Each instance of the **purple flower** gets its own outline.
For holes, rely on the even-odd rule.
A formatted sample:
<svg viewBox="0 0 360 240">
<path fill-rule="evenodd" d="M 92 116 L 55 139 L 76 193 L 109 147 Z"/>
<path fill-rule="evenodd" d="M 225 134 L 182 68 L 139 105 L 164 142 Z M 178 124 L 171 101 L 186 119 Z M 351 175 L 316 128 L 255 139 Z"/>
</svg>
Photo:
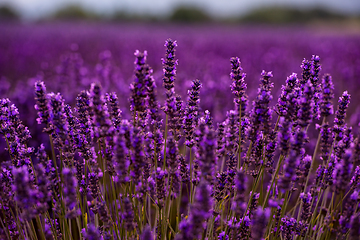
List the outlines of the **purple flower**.
<svg viewBox="0 0 360 240">
<path fill-rule="evenodd" d="M 100 192 L 99 183 L 99 177 L 97 173 L 93 172 L 92 172 L 88 174 L 89 182 L 89 189 L 92 197 L 95 199 L 97 198 Z"/>
<path fill-rule="evenodd" d="M 148 110 L 150 116 L 153 121 L 158 122 L 162 119 L 161 118 L 159 114 L 159 104 L 157 100 L 157 95 L 156 90 L 157 88 L 154 77 L 152 75 L 153 70 L 151 69 L 150 69 L 146 79 L 147 95 L 147 104 L 149 108 Z"/>
<path fill-rule="evenodd" d="M 255 210 L 258 206 L 259 199 L 260 195 L 260 193 L 256 193 L 252 194 L 252 190 L 249 195 L 250 195 L 251 199 L 250 200 L 250 205 L 248 209 L 247 215 L 251 218 L 252 218 Z"/>
<path fill-rule="evenodd" d="M 349 240 L 356 240 L 360 234 L 360 214 L 358 213 L 351 217 L 351 221 L 350 224 L 351 226 L 349 236 Z"/>
<path fill-rule="evenodd" d="M 281 221 L 280 232 L 284 239 L 288 240 L 292 240 L 294 235 L 296 235 L 297 222 L 296 219 L 292 218 L 290 218 L 286 216 L 287 217 L 282 218 Z"/>
<path fill-rule="evenodd" d="M 220 233 L 218 237 L 218 240 L 229 240 L 229 237 L 224 231 Z"/>
<path fill-rule="evenodd" d="M 296 176 L 296 168 L 299 163 L 300 156 L 299 156 L 293 151 L 291 151 L 289 155 L 285 160 L 284 171 L 283 175 L 281 175 L 278 184 L 278 186 L 282 192 L 284 192 L 291 189 L 291 183 L 295 180 Z"/>
<path fill-rule="evenodd" d="M 36 199 L 37 197 L 37 210 L 39 214 L 45 213 L 48 209 L 49 208 L 48 203 L 51 199 L 52 193 L 51 185 L 48 178 L 46 174 L 46 170 L 43 164 L 39 163 L 41 164 L 37 164 L 35 168 L 36 172 L 37 180 L 37 194 Z"/>
<path fill-rule="evenodd" d="M 63 179 L 63 193 L 65 204 L 69 211 L 66 214 L 68 218 L 73 218 L 77 217 L 80 213 L 80 211 L 77 206 L 77 194 L 76 189 L 78 184 L 76 179 L 74 176 L 74 169 L 66 168 L 65 167 L 62 171 Z"/>
<path fill-rule="evenodd" d="M 120 109 L 118 101 L 118 98 L 115 92 L 113 92 L 111 93 L 106 95 L 106 100 L 108 107 L 109 113 L 115 129 L 117 129 L 120 127 L 122 115 L 122 111 Z"/>
<path fill-rule="evenodd" d="M 94 113 L 93 125 L 94 131 L 94 137 L 99 138 L 111 135 L 113 130 L 112 123 L 110 119 L 110 118 L 107 106 L 106 107 L 104 96 L 102 92 L 102 88 L 100 84 L 98 83 L 93 83 L 92 85 L 91 83 L 90 96 L 90 106 L 92 110 Z"/>
<path fill-rule="evenodd" d="M 202 149 L 201 153 L 199 157 L 199 160 L 201 172 L 202 177 L 211 183 L 213 178 L 215 169 L 217 164 L 217 157 L 215 151 L 216 147 L 216 143 L 215 132 L 214 130 L 205 125 L 204 130 L 204 136 L 199 144 L 201 149 Z"/>
<path fill-rule="evenodd" d="M 334 86 L 332 81 L 332 77 L 328 74 L 325 74 L 322 81 L 322 97 L 320 101 L 321 109 L 321 114 L 324 118 L 333 114 L 333 106 L 332 101 L 334 97 L 334 92 L 333 94 Z"/>
<path fill-rule="evenodd" d="M 246 82 L 245 84 L 244 79 L 246 75 L 245 73 L 242 73 L 242 70 L 240 60 L 238 57 L 233 57 L 230 59 L 231 67 L 231 71 L 230 76 L 232 81 L 231 88 L 233 94 L 235 95 L 234 102 L 236 106 L 236 111 L 239 111 L 240 105 L 241 107 L 241 116 L 244 116 L 245 114 L 246 109 L 247 105 L 247 96 L 245 92 L 245 91 L 247 87 Z"/>
<path fill-rule="evenodd" d="M 83 231 L 83 235 L 85 240 L 103 240 L 103 238 L 100 234 L 99 230 L 94 224 L 90 223 L 89 223 L 87 227 L 87 231 L 86 232 L 84 228 Z"/>
<path fill-rule="evenodd" d="M 129 151 L 126 145 L 124 137 L 124 131 L 121 129 L 118 134 L 114 138 L 114 142 L 115 142 L 113 158 L 112 160 L 115 164 L 115 168 L 117 176 L 117 181 L 121 183 L 124 183 L 128 181 L 127 173 L 129 165 L 128 152 Z"/>
<path fill-rule="evenodd" d="M 180 171 L 181 181 L 184 183 L 188 183 L 190 180 L 190 176 L 189 167 L 187 163 L 186 164 L 185 159 L 183 155 L 180 155 L 178 159 L 179 163 L 179 167 Z"/>
<path fill-rule="evenodd" d="M 227 159 L 226 164 L 227 168 L 227 172 L 228 188 L 232 191 L 234 180 L 234 178 L 236 174 L 236 169 L 237 159 L 235 155 L 231 153 L 229 153 Z"/>
<path fill-rule="evenodd" d="M 300 158 L 300 163 L 297 168 L 296 172 L 297 178 L 296 176 L 296 181 L 302 189 L 303 188 L 305 187 L 305 179 L 307 178 L 311 164 L 312 158 L 310 155 L 306 155 L 305 157 Z"/>
<path fill-rule="evenodd" d="M 306 84 L 310 78 L 311 77 L 311 73 L 312 63 L 304 58 L 300 67 L 302 68 L 302 79 L 300 79 L 300 85 L 302 86 Z"/>
<path fill-rule="evenodd" d="M 346 190 L 347 186 L 351 179 L 351 174 L 352 166 L 351 162 L 352 152 L 348 149 L 342 158 L 343 159 L 337 159 L 337 163 L 334 170 L 333 175 L 333 176 L 335 187 L 336 194 Z"/>
<path fill-rule="evenodd" d="M 131 173 L 132 175 L 132 179 L 134 182 L 136 186 L 141 180 L 141 178 L 145 164 L 145 158 L 144 154 L 143 147 L 144 138 L 142 133 L 139 128 L 134 128 L 132 136 L 132 149 L 133 147 L 132 155 L 132 159 L 133 169 Z"/>
<path fill-rule="evenodd" d="M 348 106 L 350 102 L 350 96 L 346 90 L 339 99 L 339 103 L 338 108 L 335 114 L 334 124 L 334 128 L 333 130 L 336 134 L 340 134 L 343 130 L 343 129 L 345 122 L 346 113 Z"/>
<path fill-rule="evenodd" d="M 206 220 L 210 217 L 212 213 L 211 212 L 213 203 L 211 198 L 210 196 L 211 192 L 211 188 L 210 187 L 205 181 L 201 181 L 198 187 L 197 188 L 195 199 L 195 203 L 191 206 L 188 220 L 191 226 L 191 228 L 190 232 L 193 239 L 199 239 L 204 229 L 204 227 Z"/>
<path fill-rule="evenodd" d="M 166 184 L 165 180 L 167 175 L 167 172 L 158 167 L 156 171 L 156 192 L 157 200 L 157 204 L 161 209 L 164 205 L 164 201 L 166 193 Z"/>
<path fill-rule="evenodd" d="M 146 83 L 146 79 L 150 73 L 150 69 L 148 65 L 146 63 L 147 51 L 144 51 L 143 53 L 138 50 L 136 50 L 134 54 L 136 58 L 134 63 L 135 65 L 134 78 L 134 82 L 130 85 L 130 89 L 132 94 L 130 98 L 130 102 L 131 106 L 130 107 L 131 111 L 135 113 L 136 112 L 144 113 L 146 109 L 146 100 L 147 92 Z"/>
<path fill-rule="evenodd" d="M 329 157 L 331 145 L 333 140 L 331 127 L 330 127 L 328 123 L 324 123 L 320 128 L 321 137 L 320 141 L 321 157 L 320 157 L 323 162 L 326 163 Z"/>
<path fill-rule="evenodd" d="M 225 142 L 226 144 L 225 137 L 225 129 L 226 123 L 224 122 L 220 123 L 218 123 L 217 128 L 216 134 L 217 140 L 217 152 L 218 158 L 224 157 L 225 155 Z"/>
<path fill-rule="evenodd" d="M 90 116 L 90 112 L 93 113 L 92 109 L 90 107 L 90 96 L 89 92 L 85 91 L 81 91 L 77 97 L 76 100 L 76 110 L 78 114 L 78 129 L 79 133 L 81 133 L 89 143 L 92 142 L 93 134 L 92 124 L 91 121 Z"/>
<path fill-rule="evenodd" d="M 233 209 L 237 215 L 242 216 L 246 208 L 245 194 L 246 190 L 247 179 L 245 174 L 242 168 L 237 172 L 235 182 L 235 190 L 236 196 L 234 199 L 232 206 Z"/>
<path fill-rule="evenodd" d="M 107 207 L 106 202 L 102 201 L 98 201 L 100 202 L 97 202 L 95 207 L 91 209 L 95 212 L 93 213 L 97 213 L 99 217 L 99 220 L 103 223 L 102 227 L 105 228 L 109 228 L 111 225 L 111 219 L 109 211 Z"/>
<path fill-rule="evenodd" d="M 141 235 L 140 240 L 154 240 L 154 236 L 149 225 L 145 226 L 145 227 Z"/>
<path fill-rule="evenodd" d="M 191 148 L 195 145 L 194 136 L 195 128 L 197 127 L 198 123 L 198 111 L 200 99 L 199 94 L 200 93 L 200 89 L 202 86 L 199 79 L 198 81 L 197 79 L 192 81 L 192 89 L 188 91 L 188 96 L 187 105 L 185 109 L 184 118 L 184 129 L 186 141 L 186 145 L 190 148 Z"/>
<path fill-rule="evenodd" d="M 45 85 L 43 81 L 40 80 L 35 83 L 35 101 L 36 99 L 35 109 L 37 110 L 38 116 L 37 120 L 38 124 L 46 124 L 48 127 L 50 116 L 49 101 L 47 96 L 46 89 Z M 47 133 L 47 131 L 51 131 L 51 129 L 44 128 L 46 129 L 44 129 Z"/>
<path fill-rule="evenodd" d="M 313 118 L 314 104 L 313 98 L 314 92 L 314 88 L 311 82 L 307 81 L 303 86 L 302 93 L 299 100 L 299 106 L 300 106 L 299 110 L 297 114 L 298 119 L 297 124 L 304 128 L 308 126 L 311 122 Z"/>
<path fill-rule="evenodd" d="M 274 159 L 275 153 L 277 146 L 277 131 L 272 131 L 268 137 L 268 143 L 266 147 L 265 159 L 266 161 L 266 170 L 271 174 L 275 171 L 274 168 L 273 163 L 274 165 Z"/>
<path fill-rule="evenodd" d="M 305 222 L 310 218 L 313 213 L 311 211 L 311 205 L 312 197 L 310 193 L 308 192 L 306 193 L 302 193 L 301 192 L 300 197 L 302 201 L 303 206 L 301 214 L 301 220 Z"/>
<path fill-rule="evenodd" d="M 227 125 L 226 138 L 226 150 L 228 154 L 231 153 L 235 153 L 236 150 L 238 146 L 238 116 L 235 111 L 231 110 L 227 113 L 226 127 Z"/>
<path fill-rule="evenodd" d="M 256 212 L 253 217 L 251 221 L 251 235 L 253 239 L 265 239 L 263 238 L 266 228 L 267 224 L 269 220 L 270 214 L 270 209 L 266 208 L 267 209 L 263 209 L 260 207 L 258 208 L 257 208 Z"/>
<path fill-rule="evenodd" d="M 256 98 L 253 102 L 253 109 L 251 113 L 251 126 L 249 134 L 249 139 L 253 142 L 255 142 L 259 131 L 263 131 L 264 135 L 267 136 L 270 132 L 270 128 L 272 116 L 272 110 L 269 105 L 272 99 L 271 90 L 274 84 L 270 80 L 271 77 L 273 77 L 272 72 L 266 72 L 263 70 L 261 74 L 262 78 L 260 80 L 260 86 L 258 89 L 258 94 Z"/>
<path fill-rule="evenodd" d="M 216 186 L 213 196 L 214 194 L 214 198 L 217 202 L 221 201 L 226 193 L 227 175 L 225 172 L 220 172 L 222 173 L 218 173 L 216 177 L 216 182 L 215 186 Z"/>
<path fill-rule="evenodd" d="M 359 188 L 360 178 L 360 166 L 357 166 L 355 170 L 352 179 L 351 177 L 350 185 L 353 187 Z"/>
<path fill-rule="evenodd" d="M 164 76 L 163 79 L 165 89 L 170 92 L 173 92 L 175 79 L 176 77 L 176 65 L 178 65 L 178 61 L 175 58 L 175 48 L 177 47 L 177 43 L 171 39 L 167 39 L 165 43 L 166 51 L 165 58 L 162 59 Z"/>
<path fill-rule="evenodd" d="M 310 80 L 313 86 L 314 90 L 314 94 L 313 98 L 314 104 L 313 113 L 314 119 L 319 119 L 320 117 L 320 105 L 319 107 L 321 96 L 321 88 L 319 78 L 319 72 L 321 69 L 321 65 L 319 64 L 320 58 L 319 56 L 313 55 L 311 59 L 311 69 L 310 74 L 311 72 Z"/>
<path fill-rule="evenodd" d="M 128 197 L 125 197 L 123 201 L 123 215 L 122 217 L 123 225 L 127 231 L 132 231 L 135 227 L 136 225 L 134 221 L 134 213 L 131 201 L 130 200 Z"/>
<path fill-rule="evenodd" d="M 280 116 L 286 116 L 291 117 L 291 113 L 289 110 L 290 106 L 291 108 L 291 103 L 293 99 L 292 95 L 294 95 L 291 93 L 294 93 L 295 89 L 298 85 L 297 73 L 293 73 L 288 77 L 286 81 L 286 85 L 282 85 L 282 92 L 278 100 L 278 102 L 276 106 L 277 112 Z"/>
<path fill-rule="evenodd" d="M 18 205 L 18 207 L 22 209 L 23 214 L 23 218 L 27 219 L 31 219 L 34 215 L 35 214 L 34 209 L 34 205 L 36 202 L 36 198 L 37 192 L 34 188 L 32 184 L 32 179 L 30 179 L 28 170 L 27 166 L 23 166 L 19 168 L 14 168 L 12 172 L 14 180 L 13 181 L 12 189 L 15 193 L 15 198 L 14 198 Z"/>
</svg>

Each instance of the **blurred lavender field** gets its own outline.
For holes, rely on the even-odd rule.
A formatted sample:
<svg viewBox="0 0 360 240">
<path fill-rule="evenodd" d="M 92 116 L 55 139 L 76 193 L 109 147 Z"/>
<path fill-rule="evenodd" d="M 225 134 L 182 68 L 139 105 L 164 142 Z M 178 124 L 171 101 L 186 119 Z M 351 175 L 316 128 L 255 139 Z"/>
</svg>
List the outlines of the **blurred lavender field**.
<svg viewBox="0 0 360 240">
<path fill-rule="evenodd" d="M 164 41 L 169 38 L 176 39 L 178 43 L 177 55 L 179 60 L 175 85 L 178 93 L 185 97 L 192 79 L 201 79 L 203 86 L 200 105 L 203 110 L 208 110 L 213 114 L 215 122 L 224 121 L 227 111 L 233 108 L 233 98 L 230 92 L 230 57 L 239 56 L 244 70 L 247 74 L 246 81 L 250 100 L 254 99 L 261 71 L 273 71 L 275 85 L 274 92 L 274 103 L 280 94 L 280 87 L 292 72 L 301 73 L 300 64 L 303 59 L 315 54 L 320 56 L 322 67 L 321 76 L 325 73 L 331 74 L 336 87 L 335 92 L 336 99 L 346 89 L 352 95 L 355 103 L 360 100 L 356 94 L 360 87 L 360 35 L 341 33 L 336 34 L 303 27 L 271 27 L 223 25 L 178 25 L 82 23 L 72 23 L 52 23 L 32 25 L 10 24 L 0 24 L 1 37 L 0 42 L 0 98 L 9 97 L 18 107 L 25 125 L 36 128 L 35 118 L 33 85 L 37 76 L 42 76 L 49 91 L 60 92 L 64 95 L 66 102 L 73 104 L 77 95 L 81 90 L 89 88 L 91 81 L 100 81 L 105 91 L 114 91 L 118 93 L 122 110 L 126 117 L 129 112 L 128 107 L 129 85 L 133 79 L 133 69 L 134 53 L 136 49 L 148 52 L 148 63 L 154 70 L 154 76 L 159 88 L 159 97 L 163 101 L 162 84 L 162 62 Z M 356 111 L 357 105 L 352 103 L 349 110 L 349 116 Z M 357 123 L 357 116 L 353 115 L 352 124 Z"/>
</svg>

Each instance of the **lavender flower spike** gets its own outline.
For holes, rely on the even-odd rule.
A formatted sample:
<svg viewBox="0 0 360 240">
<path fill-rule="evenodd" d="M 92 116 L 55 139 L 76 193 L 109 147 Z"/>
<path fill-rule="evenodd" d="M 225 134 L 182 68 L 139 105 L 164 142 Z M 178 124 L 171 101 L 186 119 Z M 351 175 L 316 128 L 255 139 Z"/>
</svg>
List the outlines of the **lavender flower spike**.
<svg viewBox="0 0 360 240">
<path fill-rule="evenodd" d="M 322 84 L 322 97 L 320 103 L 321 116 L 325 117 L 329 116 L 333 114 L 333 109 L 332 100 L 334 97 L 334 92 L 333 94 L 334 86 L 332 81 L 332 77 L 328 74 L 327 74 L 323 77 Z"/>
<path fill-rule="evenodd" d="M 334 127 L 333 131 L 338 134 L 343 131 L 343 127 L 345 123 L 346 112 L 350 102 L 350 95 L 346 90 L 339 99 L 339 101 L 338 110 L 336 111 L 334 123 Z"/>
<path fill-rule="evenodd" d="M 199 239 L 204 228 L 204 223 L 211 215 L 212 203 L 213 205 L 212 200 L 210 196 L 211 190 L 210 186 L 204 181 L 201 181 L 199 185 L 196 193 L 196 197 L 194 205 L 191 207 L 190 212 L 189 221 L 191 225 L 191 231 L 190 231 L 193 239 Z"/>
<path fill-rule="evenodd" d="M 265 232 L 266 228 L 270 215 L 270 209 L 266 208 L 267 209 L 263 209 L 260 207 L 258 207 L 255 213 L 251 222 L 252 227 L 251 230 L 252 238 L 260 240 L 260 239 L 264 239 L 263 236 Z"/>
<path fill-rule="evenodd" d="M 80 213 L 79 209 L 77 209 L 77 192 L 76 194 L 77 181 L 74 175 L 75 170 L 68 168 L 64 168 L 62 172 L 63 176 L 63 191 L 65 200 L 65 204 L 70 211 L 66 214 L 68 218 L 73 218 L 79 215 Z"/>
<path fill-rule="evenodd" d="M 46 88 L 44 82 L 39 80 L 35 84 L 35 93 L 36 97 L 35 98 L 36 101 L 35 108 L 38 112 L 38 116 L 37 120 L 38 124 L 49 124 L 50 115 L 49 102 L 46 91 Z M 47 129 L 44 130 L 47 131 Z"/>
<path fill-rule="evenodd" d="M 34 216 L 35 212 L 33 207 L 35 203 L 35 196 L 36 198 L 37 192 L 33 188 L 29 174 L 27 166 L 21 166 L 23 167 L 13 169 L 13 175 L 14 179 L 13 183 L 12 188 L 15 193 L 15 200 L 20 208 L 23 210 L 23 215 L 26 219 L 30 219 Z"/>
<path fill-rule="evenodd" d="M 102 137 L 106 136 L 111 135 L 112 131 L 113 131 L 112 122 L 111 123 L 110 117 L 107 106 L 106 107 L 104 95 L 102 93 L 102 89 L 101 85 L 97 83 L 93 83 L 92 85 L 91 83 L 90 96 L 90 106 L 95 115 L 93 120 L 94 132 L 95 137 L 99 138 Z"/>
<path fill-rule="evenodd" d="M 144 229 L 141 235 L 140 240 L 154 240 L 154 236 L 149 225 L 147 225 Z"/>
<path fill-rule="evenodd" d="M 174 89 L 174 85 L 176 74 L 176 66 L 178 62 L 175 58 L 175 48 L 177 47 L 177 43 L 171 39 L 167 39 L 165 43 L 166 51 L 165 58 L 162 59 L 164 76 L 163 79 L 165 89 L 170 92 L 173 93 Z M 172 96 L 167 96 L 170 97 Z"/>
<path fill-rule="evenodd" d="M 86 233 L 84 228 L 82 232 L 85 240 L 103 240 L 103 238 L 100 234 L 99 230 L 94 224 L 90 223 L 88 226 L 87 232 Z"/>
<path fill-rule="evenodd" d="M 238 57 L 233 57 L 230 59 L 231 67 L 231 71 L 230 76 L 232 80 L 231 89 L 233 93 L 235 96 L 234 102 L 237 106 L 241 106 L 241 116 L 244 116 L 247 105 L 247 96 L 245 92 L 245 91 L 247 87 L 246 83 L 244 81 L 245 76 L 246 78 L 246 73 L 241 73 L 242 70 L 240 60 Z M 239 110 L 239 107 L 236 107 L 237 110 Z"/>
</svg>

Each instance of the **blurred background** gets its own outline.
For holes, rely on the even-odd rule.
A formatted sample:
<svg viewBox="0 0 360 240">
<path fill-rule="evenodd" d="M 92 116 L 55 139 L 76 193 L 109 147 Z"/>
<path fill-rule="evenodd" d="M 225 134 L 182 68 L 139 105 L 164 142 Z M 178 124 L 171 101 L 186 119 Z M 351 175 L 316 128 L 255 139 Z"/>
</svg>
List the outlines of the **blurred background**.
<svg viewBox="0 0 360 240">
<path fill-rule="evenodd" d="M 266 0 L 239 1 L 229 0 L 218 1 L 214 0 L 139 0 L 135 1 L 131 0 L 53 0 L 49 1 L 41 0 L 0 0 L 0 16 L 2 20 L 37 21 L 72 20 L 117 21 L 147 21 L 166 22 L 170 21 L 191 22 L 222 22 L 245 23 L 271 23 L 275 24 L 298 23 L 307 23 L 317 21 L 340 21 L 348 24 L 360 21 L 360 1 L 356 0 Z"/>
</svg>

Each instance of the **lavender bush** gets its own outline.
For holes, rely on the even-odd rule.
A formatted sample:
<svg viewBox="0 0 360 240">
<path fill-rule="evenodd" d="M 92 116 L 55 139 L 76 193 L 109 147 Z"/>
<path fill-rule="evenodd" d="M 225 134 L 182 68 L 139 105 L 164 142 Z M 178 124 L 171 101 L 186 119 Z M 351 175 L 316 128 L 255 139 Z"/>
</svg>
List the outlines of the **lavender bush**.
<svg viewBox="0 0 360 240">
<path fill-rule="evenodd" d="M 247 91 L 248 75 L 239 58 L 229 56 L 228 70 L 230 82 L 227 92 L 231 107 L 228 111 L 216 109 L 216 114 L 202 107 L 202 90 L 209 91 L 204 80 L 194 79 L 183 101 L 177 83 L 181 68 L 178 59 L 178 42 L 168 39 L 165 43 L 165 54 L 161 61 L 163 72 L 161 76 L 155 74 L 148 61 L 149 52 L 135 51 L 132 81 L 127 99 L 129 108 L 125 109 L 122 93 L 106 92 L 101 84 L 125 84 L 112 82 L 119 74 L 110 60 L 111 52 L 103 52 L 93 74 L 88 72 L 77 52 L 68 55 L 58 70 L 56 85 L 65 93 L 48 92 L 46 75 L 38 75 L 34 80 L 33 97 L 36 103 L 33 111 L 39 127 L 30 126 L 31 132 L 23 121 L 22 112 L 7 98 L 0 99 L 0 127 L 7 146 L 2 159 L 0 177 L 1 190 L 0 239 L 254 239 L 359 239 L 360 145 L 357 126 L 346 122 L 351 95 L 345 90 L 334 107 L 334 86 L 330 72 L 325 75 L 320 57 L 315 55 L 298 63 L 300 72 L 289 74 L 278 96 L 273 90 L 276 71 L 260 71 L 250 79 L 259 78 L 257 93 Z M 158 76 L 163 82 L 163 87 L 156 83 Z M 76 80 L 77 84 L 60 86 Z M 79 91 L 73 100 L 74 91 Z M 212 98 L 216 102 L 216 94 Z"/>
</svg>

